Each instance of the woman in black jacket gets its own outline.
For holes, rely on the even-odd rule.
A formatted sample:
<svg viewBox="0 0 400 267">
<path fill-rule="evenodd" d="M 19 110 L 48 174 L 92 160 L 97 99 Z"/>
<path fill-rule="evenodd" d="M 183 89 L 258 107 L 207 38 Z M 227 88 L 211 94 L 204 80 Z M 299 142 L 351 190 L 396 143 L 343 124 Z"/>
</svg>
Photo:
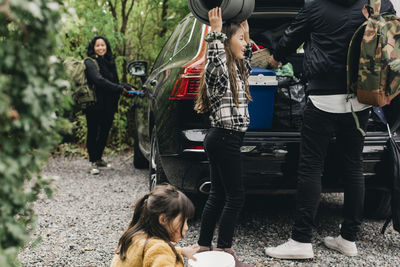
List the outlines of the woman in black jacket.
<svg viewBox="0 0 400 267">
<path fill-rule="evenodd" d="M 99 174 L 99 167 L 111 167 L 101 158 L 106 144 L 108 135 L 113 122 L 114 114 L 117 110 L 119 98 L 121 94 L 127 94 L 128 90 L 122 85 L 120 85 L 114 60 L 109 42 L 104 36 L 96 36 L 90 42 L 87 49 L 87 56 L 96 60 L 98 67 L 95 62 L 89 59 L 85 60 L 86 70 L 86 75 L 89 86 L 94 87 L 97 100 L 95 105 L 91 106 L 85 110 L 87 123 L 87 147 L 91 164 L 90 174 Z"/>
</svg>

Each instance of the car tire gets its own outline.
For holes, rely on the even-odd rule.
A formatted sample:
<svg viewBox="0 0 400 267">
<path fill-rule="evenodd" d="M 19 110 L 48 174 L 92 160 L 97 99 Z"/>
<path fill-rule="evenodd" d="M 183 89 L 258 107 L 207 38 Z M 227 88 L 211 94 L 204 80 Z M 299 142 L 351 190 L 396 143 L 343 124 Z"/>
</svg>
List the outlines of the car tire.
<svg viewBox="0 0 400 267">
<path fill-rule="evenodd" d="M 245 0 L 243 4 L 243 6 L 241 12 L 234 18 L 236 22 L 241 22 L 247 19 L 253 13 L 255 6 L 255 1 L 249 1 Z"/>
<path fill-rule="evenodd" d="M 254 9 L 255 4 L 255 0 L 224 0 L 220 1 L 210 0 L 189 0 L 188 2 L 189 8 L 194 16 L 201 22 L 205 24 L 210 25 L 208 18 L 208 11 L 212 8 L 216 6 L 220 6 L 222 10 L 222 17 L 223 21 L 233 21 L 240 22 L 248 18 L 252 13 Z"/>
<path fill-rule="evenodd" d="M 384 219 L 388 217 L 391 213 L 391 193 L 388 191 L 376 189 L 367 189 L 365 193 L 364 213 L 367 218 L 376 219 Z"/>
<path fill-rule="evenodd" d="M 159 153 L 158 142 L 156 134 L 156 128 L 154 127 L 152 131 L 151 140 L 151 148 L 149 166 L 149 188 L 151 192 L 154 189 L 156 185 L 162 184 L 167 182 L 167 179 L 162 167 L 160 155 Z"/>
<path fill-rule="evenodd" d="M 143 169 L 148 168 L 149 163 L 141 151 L 139 147 L 139 142 L 136 128 L 134 131 L 134 147 L 133 145 L 134 150 L 133 163 L 134 168 L 139 169 Z"/>
</svg>

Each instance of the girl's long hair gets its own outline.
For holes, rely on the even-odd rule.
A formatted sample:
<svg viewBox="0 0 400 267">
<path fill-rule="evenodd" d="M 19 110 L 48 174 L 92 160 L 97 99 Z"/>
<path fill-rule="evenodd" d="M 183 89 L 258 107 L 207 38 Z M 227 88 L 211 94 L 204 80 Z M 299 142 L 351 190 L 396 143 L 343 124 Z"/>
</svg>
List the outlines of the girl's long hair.
<svg viewBox="0 0 400 267">
<path fill-rule="evenodd" d="M 248 78 L 246 74 L 246 66 L 244 60 L 235 58 L 231 48 L 231 44 L 230 41 L 232 37 L 241 27 L 241 25 L 237 23 L 225 23 L 222 28 L 222 32 L 226 34 L 228 39 L 224 43 L 229 80 L 230 87 L 232 92 L 234 101 L 237 107 L 239 106 L 238 98 L 238 94 L 239 88 L 237 81 L 237 75 L 236 66 L 238 67 L 241 77 L 244 83 L 245 87 L 246 96 L 248 101 L 252 101 L 249 88 Z M 207 93 L 207 86 L 205 77 L 206 69 L 204 69 L 202 73 L 200 82 L 199 91 L 196 101 L 194 109 L 199 113 L 204 113 L 208 112 L 211 108 L 210 102 Z"/>
<path fill-rule="evenodd" d="M 183 228 L 186 219 L 192 218 L 194 215 L 194 207 L 192 203 L 185 194 L 178 190 L 173 185 L 158 185 L 153 191 L 139 199 L 136 204 L 133 216 L 128 228 L 121 237 L 119 241 L 118 248 L 119 257 L 123 260 L 125 260 L 127 250 L 132 243 L 132 239 L 135 235 L 144 233 L 147 234 L 148 238 L 155 237 L 165 241 L 171 248 L 175 254 L 177 262 L 181 260 L 181 257 L 180 257 L 171 241 L 170 233 L 159 222 L 159 216 L 163 213 L 166 217 L 169 224 L 178 216 L 181 215 L 180 233 L 182 237 Z"/>
</svg>

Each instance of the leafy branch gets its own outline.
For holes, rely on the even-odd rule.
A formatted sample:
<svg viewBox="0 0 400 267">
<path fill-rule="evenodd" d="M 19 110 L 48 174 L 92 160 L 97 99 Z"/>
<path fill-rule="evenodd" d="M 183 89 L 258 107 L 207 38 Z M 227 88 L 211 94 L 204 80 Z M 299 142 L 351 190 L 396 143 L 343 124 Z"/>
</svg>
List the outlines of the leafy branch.
<svg viewBox="0 0 400 267">
<path fill-rule="evenodd" d="M 0 13 L 4 14 L 6 18 L 9 22 L 13 22 L 24 34 L 23 42 L 26 43 L 29 37 L 29 33 L 24 25 L 23 26 L 20 22 L 13 18 L 10 7 L 9 0 L 4 0 L 2 4 L 0 6 Z"/>
</svg>

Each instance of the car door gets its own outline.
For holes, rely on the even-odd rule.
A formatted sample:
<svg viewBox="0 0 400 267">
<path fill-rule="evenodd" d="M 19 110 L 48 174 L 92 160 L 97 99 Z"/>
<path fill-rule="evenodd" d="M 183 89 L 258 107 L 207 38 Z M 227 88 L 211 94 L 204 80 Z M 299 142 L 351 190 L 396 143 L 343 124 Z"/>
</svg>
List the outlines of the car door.
<svg viewBox="0 0 400 267">
<path fill-rule="evenodd" d="M 136 107 L 135 118 L 139 142 L 139 147 L 143 154 L 148 158 L 150 153 L 150 146 L 152 126 L 151 125 L 154 121 L 153 113 L 154 107 L 155 99 L 162 98 L 168 100 L 168 98 L 163 95 L 164 84 L 168 79 L 171 74 L 171 70 L 169 66 L 177 52 L 179 41 L 185 28 L 190 22 L 190 17 L 188 17 L 180 23 L 177 26 L 164 47 L 159 54 L 147 79 L 143 86 L 144 89 L 150 93 L 146 95 L 147 96 L 137 100 L 138 103 Z"/>
</svg>

